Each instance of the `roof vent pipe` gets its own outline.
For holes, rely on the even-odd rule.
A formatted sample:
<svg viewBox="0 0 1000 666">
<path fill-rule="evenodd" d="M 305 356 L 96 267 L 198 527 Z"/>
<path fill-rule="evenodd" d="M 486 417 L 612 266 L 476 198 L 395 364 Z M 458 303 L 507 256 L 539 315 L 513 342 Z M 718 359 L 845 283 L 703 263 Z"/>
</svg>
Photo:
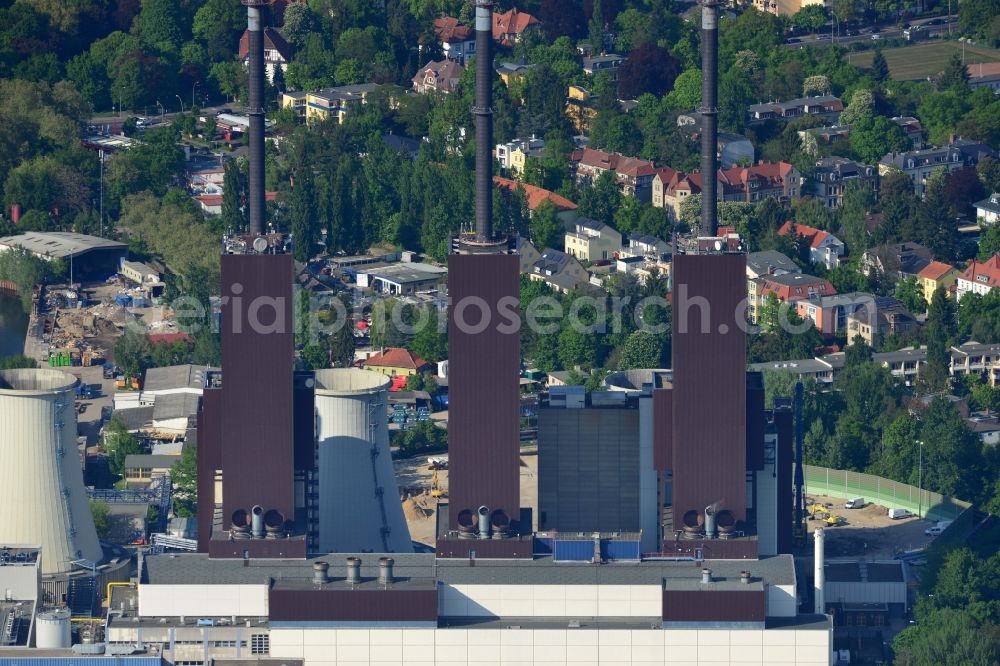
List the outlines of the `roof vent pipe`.
<svg viewBox="0 0 1000 666">
<path fill-rule="evenodd" d="M 347 557 L 346 562 L 347 567 L 346 574 L 346 583 L 352 585 L 361 584 L 361 576 L 360 572 L 361 562 L 360 558 L 356 557 Z"/>
<path fill-rule="evenodd" d="M 485 506 L 481 506 L 478 510 L 478 517 L 479 537 L 482 539 L 486 539 L 490 538 L 490 531 L 489 518 L 490 512 L 489 508 Z"/>
<path fill-rule="evenodd" d="M 715 506 L 712 505 L 705 508 L 705 531 L 708 538 L 716 538 L 716 515 Z"/>
<path fill-rule="evenodd" d="M 320 585 L 324 584 L 328 582 L 328 572 L 329 564 L 324 561 L 320 561 L 313 564 L 313 583 Z"/>
<path fill-rule="evenodd" d="M 708 584 L 712 582 L 712 573 L 711 569 L 707 568 L 702 568 L 702 574 L 701 583 Z"/>
<path fill-rule="evenodd" d="M 264 538 L 265 534 L 264 530 L 263 509 L 260 505 L 254 505 L 251 511 L 251 529 L 253 538 Z"/>
<path fill-rule="evenodd" d="M 379 566 L 378 583 L 382 585 L 390 585 L 393 581 L 393 568 L 394 562 L 393 558 L 383 557 L 378 559 Z"/>
<path fill-rule="evenodd" d="M 750 576 L 750 571 L 744 570 L 740 572 L 740 580 L 742 584 L 749 584 L 751 579 Z"/>
</svg>

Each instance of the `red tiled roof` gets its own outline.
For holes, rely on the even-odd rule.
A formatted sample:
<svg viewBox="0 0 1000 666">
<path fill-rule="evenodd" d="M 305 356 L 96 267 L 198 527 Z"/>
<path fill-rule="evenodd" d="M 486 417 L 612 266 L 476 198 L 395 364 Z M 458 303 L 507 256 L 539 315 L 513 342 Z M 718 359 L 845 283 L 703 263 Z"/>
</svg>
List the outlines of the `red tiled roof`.
<svg viewBox="0 0 1000 666">
<path fill-rule="evenodd" d="M 285 62 L 289 62 L 292 57 L 293 51 L 291 47 L 280 33 L 272 27 L 269 26 L 264 28 L 264 48 L 277 51 L 281 57 Z M 248 38 L 248 31 L 245 31 L 241 37 L 239 47 L 239 56 L 241 60 L 245 60 L 248 56 L 249 51 Z"/>
<path fill-rule="evenodd" d="M 993 256 L 985 262 L 972 261 L 961 275 L 962 279 L 979 284 L 984 284 L 992 288 L 1000 286 L 1000 253 Z M 985 279 L 978 279 L 981 277 Z"/>
<path fill-rule="evenodd" d="M 792 274 L 789 279 L 779 281 L 765 277 L 761 278 L 764 283 L 761 292 L 762 297 L 774 293 L 782 301 L 796 301 L 817 296 L 825 296 L 836 295 L 837 291 L 829 281 L 823 278 L 802 274 Z M 786 279 L 790 276 L 779 276 Z"/>
<path fill-rule="evenodd" d="M 434 20 L 434 28 L 438 38 L 440 41 L 449 43 L 460 42 L 470 40 L 472 32 L 471 28 L 460 23 L 457 18 L 447 16 L 443 16 Z"/>
<path fill-rule="evenodd" d="M 428 365 L 428 362 L 415 355 L 410 351 L 404 348 L 389 348 L 368 358 L 363 364 L 365 366 L 388 367 L 400 368 L 416 370 Z"/>
<path fill-rule="evenodd" d="M 654 178 L 658 176 L 663 184 L 665 185 L 669 184 L 674 177 L 679 172 L 669 167 L 656 168 Z"/>
<path fill-rule="evenodd" d="M 937 280 L 945 276 L 950 271 L 955 268 L 951 265 L 943 262 L 933 261 L 930 263 L 917 273 L 917 277 L 928 279 Z"/>
<path fill-rule="evenodd" d="M 519 12 L 516 8 L 513 8 L 502 14 L 494 12 L 492 30 L 493 39 L 498 41 L 502 40 L 504 36 L 510 34 L 521 35 L 529 26 L 539 24 L 538 19 L 531 15 L 523 12 Z"/>
<path fill-rule="evenodd" d="M 530 210 L 534 210 L 545 200 L 551 201 L 558 210 L 573 210 L 577 209 L 577 205 L 563 196 L 557 194 L 546 189 L 529 184 L 519 183 L 511 179 L 495 176 L 493 177 L 494 183 L 499 186 L 514 191 L 519 185 L 524 189 L 527 199 L 527 205 Z"/>
<path fill-rule="evenodd" d="M 574 151 L 570 158 L 587 166 L 600 169 L 609 169 L 623 175 L 635 177 L 642 176 L 652 176 L 656 171 L 651 161 L 625 156 L 619 153 L 610 153 L 596 149 L 586 148 L 581 151 Z"/>
<path fill-rule="evenodd" d="M 160 343 L 171 344 L 179 340 L 186 341 L 190 341 L 190 335 L 184 332 L 174 332 L 172 333 L 151 333 L 147 335 L 148 339 L 151 344 L 158 344 Z"/>
<path fill-rule="evenodd" d="M 795 232 L 797 237 L 808 239 L 811 248 L 818 248 L 830 235 L 828 232 L 805 225 L 799 224 L 795 224 Z M 781 236 L 788 235 L 794 222 L 790 220 L 784 223 L 777 233 Z"/>
</svg>

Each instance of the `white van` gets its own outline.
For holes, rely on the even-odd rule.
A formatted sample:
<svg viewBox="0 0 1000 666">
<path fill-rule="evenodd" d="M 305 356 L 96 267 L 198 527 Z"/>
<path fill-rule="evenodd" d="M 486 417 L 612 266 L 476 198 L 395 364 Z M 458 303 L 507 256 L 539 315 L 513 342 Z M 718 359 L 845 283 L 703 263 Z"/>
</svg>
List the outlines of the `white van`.
<svg viewBox="0 0 1000 666">
<path fill-rule="evenodd" d="M 863 508 L 866 504 L 864 497 L 855 497 L 845 502 L 844 508 L 849 509 L 858 509 Z"/>
<path fill-rule="evenodd" d="M 889 508 L 888 511 L 888 517 L 893 520 L 900 519 L 908 518 L 913 516 L 913 513 L 907 509 L 901 508 Z"/>
</svg>

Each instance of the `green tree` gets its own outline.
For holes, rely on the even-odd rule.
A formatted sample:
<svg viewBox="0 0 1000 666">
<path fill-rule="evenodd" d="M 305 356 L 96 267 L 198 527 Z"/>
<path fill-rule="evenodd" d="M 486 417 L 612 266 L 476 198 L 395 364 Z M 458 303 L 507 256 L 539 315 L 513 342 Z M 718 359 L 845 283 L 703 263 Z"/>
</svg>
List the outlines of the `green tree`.
<svg viewBox="0 0 1000 666">
<path fill-rule="evenodd" d="M 661 366 L 661 343 L 657 336 L 645 331 L 634 331 L 626 340 L 620 353 L 618 366 L 619 370 L 650 368 L 656 368 Z"/>
<path fill-rule="evenodd" d="M 955 51 L 952 55 L 947 65 L 938 78 L 937 84 L 940 91 L 952 91 L 958 94 L 968 94 L 970 91 L 969 87 L 970 75 L 961 55 Z"/>
<path fill-rule="evenodd" d="M 853 94 L 850 102 L 841 115 L 840 122 L 846 125 L 852 125 L 859 122 L 871 120 L 875 113 L 875 100 L 871 90 L 865 89 L 856 89 Z"/>
<path fill-rule="evenodd" d="M 296 175 L 294 188 L 292 191 L 289 215 L 290 223 L 290 230 L 294 239 L 294 251 L 296 260 L 303 262 L 308 261 L 314 254 L 319 237 L 319 231 L 317 225 L 316 202 L 315 190 L 312 176 L 308 169 L 303 169 Z"/>
<path fill-rule="evenodd" d="M 882 83 L 889 79 L 890 73 L 889 67 L 885 57 L 880 48 L 876 48 L 871 68 L 870 69 L 872 76 L 877 82 Z"/>
<path fill-rule="evenodd" d="M 427 361 L 434 362 L 445 360 L 448 355 L 447 323 L 445 318 L 437 308 L 427 306 L 425 312 L 418 317 L 418 322 L 426 318 L 426 322 L 423 326 L 419 326 L 410 343 L 409 348 L 416 354 Z"/>
<path fill-rule="evenodd" d="M 113 348 L 115 361 L 123 370 L 126 377 L 139 378 L 146 367 L 151 351 L 151 346 L 148 338 L 145 334 L 134 327 L 126 327 L 122 335 L 115 343 Z"/>
<path fill-rule="evenodd" d="M 318 370 L 326 368 L 329 366 L 327 351 L 324 346 L 316 342 L 308 342 L 302 350 L 302 360 L 306 367 L 311 370 Z"/>
<path fill-rule="evenodd" d="M 901 152 L 910 148 L 910 142 L 901 128 L 889 119 L 882 116 L 876 116 L 870 119 L 861 119 L 853 125 L 849 140 L 852 152 L 863 162 L 867 164 L 877 164 L 882 157 L 891 152 Z"/>
<path fill-rule="evenodd" d="M 610 170 L 604 170 L 593 183 L 591 187 L 584 187 L 581 191 L 579 199 L 579 210 L 582 215 L 612 226 L 614 222 L 614 214 L 621 202 L 621 191 L 614 172 Z"/>
<path fill-rule="evenodd" d="M 103 440 L 104 452 L 108 460 L 109 471 L 120 477 L 124 472 L 125 459 L 129 455 L 140 453 L 141 448 L 137 440 L 128 431 L 127 427 L 120 417 L 114 416 L 105 428 Z"/>
<path fill-rule="evenodd" d="M 983 630 L 975 619 L 966 612 L 950 609 L 944 609 L 931 614 L 918 625 L 906 628 L 895 637 L 892 648 L 895 654 L 895 663 L 901 666 L 989 666 L 1000 661 L 1000 652 L 996 641 L 983 640 Z"/>
<path fill-rule="evenodd" d="M 0 370 L 27 368 L 37 368 L 38 366 L 37 362 L 33 359 L 22 354 L 14 354 L 0 357 Z"/>
<path fill-rule="evenodd" d="M 921 439 L 924 443 L 923 452 L 923 479 L 924 487 L 947 496 L 978 501 L 983 494 L 983 468 L 982 445 L 977 435 L 969 430 L 955 406 L 944 398 L 939 396 L 934 398 L 922 416 Z"/>
<path fill-rule="evenodd" d="M 183 17 L 178 3 L 172 0 L 143 0 L 142 8 L 135 20 L 135 31 L 144 45 L 158 52 L 166 54 L 177 54 L 184 37 Z"/>
<path fill-rule="evenodd" d="M 928 309 L 927 328 L 927 362 L 920 376 L 921 382 L 929 392 L 942 390 L 947 383 L 950 362 L 949 343 L 954 330 L 954 314 L 952 302 L 947 296 L 946 292 L 942 286 L 934 294 Z"/>
<path fill-rule="evenodd" d="M 564 368 L 573 368 L 578 365 L 585 369 L 590 369 L 596 366 L 598 354 L 598 346 L 596 338 L 593 334 L 585 333 L 579 330 L 575 326 L 566 325 L 558 337 L 558 356 Z"/>
<path fill-rule="evenodd" d="M 173 484 L 172 502 L 174 514 L 179 517 L 195 517 L 197 513 L 197 448 L 195 444 L 188 442 L 184 444 L 180 458 L 171 469 L 171 480 Z"/>
<path fill-rule="evenodd" d="M 241 5 L 225 0 L 208 0 L 195 12 L 192 28 L 193 35 L 205 44 L 210 60 L 221 60 L 231 56 L 236 51 L 239 38 L 246 26 L 246 15 Z"/>
<path fill-rule="evenodd" d="M 895 290 L 895 297 L 901 301 L 911 313 L 921 313 L 927 310 L 927 304 L 922 286 L 918 281 L 916 277 L 911 275 L 905 279 L 897 282 Z"/>
<path fill-rule="evenodd" d="M 692 68 L 684 71 L 675 79 L 673 88 L 666 97 L 667 102 L 670 108 L 683 112 L 689 112 L 699 107 L 701 103 L 701 91 L 702 81 L 700 69 Z"/>
<path fill-rule="evenodd" d="M 110 506 L 105 502 L 96 501 L 90 500 L 89 507 L 97 534 L 100 539 L 105 539 L 109 536 L 111 524 L 110 517 Z"/>
</svg>

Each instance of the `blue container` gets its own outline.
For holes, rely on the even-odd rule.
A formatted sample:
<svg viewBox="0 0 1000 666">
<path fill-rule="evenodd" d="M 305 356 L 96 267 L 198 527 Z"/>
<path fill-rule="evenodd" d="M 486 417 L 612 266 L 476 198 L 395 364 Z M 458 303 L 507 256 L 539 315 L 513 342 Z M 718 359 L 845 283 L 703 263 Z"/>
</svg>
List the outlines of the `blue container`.
<svg viewBox="0 0 1000 666">
<path fill-rule="evenodd" d="M 533 550 L 536 555 L 547 555 L 553 553 L 554 539 L 550 537 L 535 537 Z"/>
<path fill-rule="evenodd" d="M 556 539 L 554 543 L 554 552 L 553 559 L 556 561 L 592 561 L 594 554 L 594 544 L 592 540 L 583 539 L 575 540 L 564 540 Z"/>
<path fill-rule="evenodd" d="M 638 561 L 640 558 L 640 542 L 631 540 L 608 539 L 610 540 L 602 540 L 601 546 L 602 558 L 606 560 L 629 561 Z"/>
</svg>

